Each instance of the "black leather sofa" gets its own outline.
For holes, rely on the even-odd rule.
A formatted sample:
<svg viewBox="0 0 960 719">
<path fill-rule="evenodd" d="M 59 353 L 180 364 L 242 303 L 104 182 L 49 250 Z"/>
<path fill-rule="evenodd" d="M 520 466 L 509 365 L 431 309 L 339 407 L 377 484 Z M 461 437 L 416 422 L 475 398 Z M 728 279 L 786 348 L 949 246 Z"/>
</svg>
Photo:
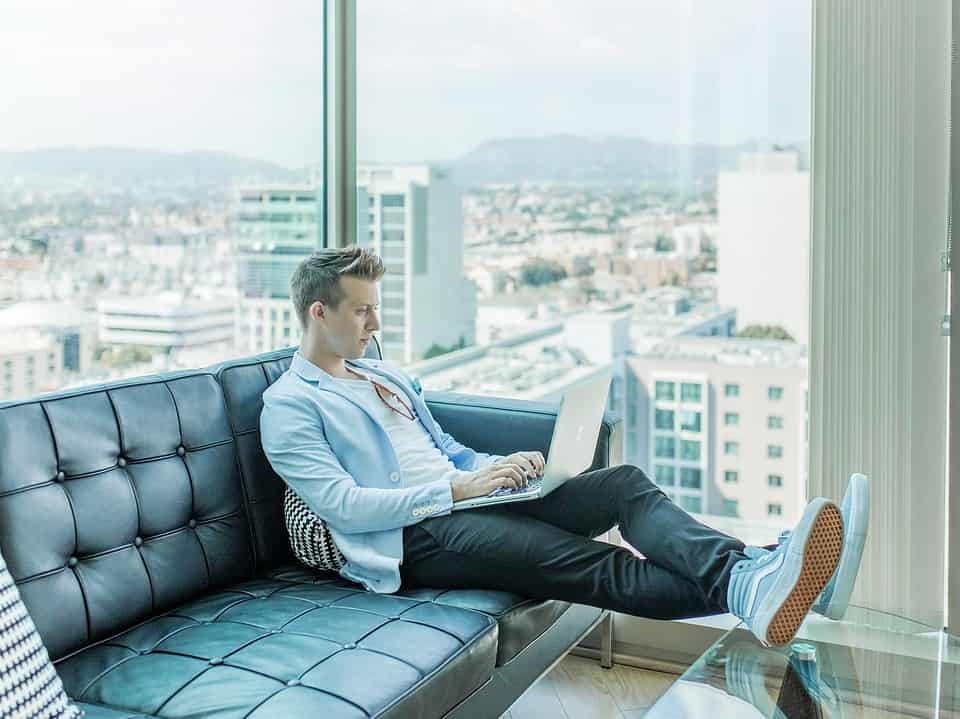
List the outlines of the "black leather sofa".
<svg viewBox="0 0 960 719">
<path fill-rule="evenodd" d="M 94 719 L 177 717 L 229 719 L 377 717 L 496 717 L 601 621 L 602 664 L 610 666 L 610 613 L 589 606 L 538 600 L 487 589 L 453 590 L 403 586 L 395 595 L 377 595 L 332 573 L 313 572 L 293 561 L 281 517 L 282 484 L 261 451 L 258 427 L 262 391 L 288 367 L 295 347 L 202 368 L 122 380 L 0 404 L 0 548 L 70 696 Z M 475 449 L 503 454 L 520 449 L 547 449 L 557 409 L 555 405 L 427 392 L 428 405 L 445 430 Z M 619 419 L 606 416 L 591 467 L 607 466 L 620 440 Z"/>
</svg>

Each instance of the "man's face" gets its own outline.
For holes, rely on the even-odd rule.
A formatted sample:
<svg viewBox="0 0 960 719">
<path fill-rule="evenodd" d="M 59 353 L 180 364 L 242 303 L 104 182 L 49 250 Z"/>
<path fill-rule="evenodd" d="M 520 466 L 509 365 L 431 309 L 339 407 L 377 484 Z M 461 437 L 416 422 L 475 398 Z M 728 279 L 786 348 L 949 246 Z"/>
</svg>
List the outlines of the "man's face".
<svg viewBox="0 0 960 719">
<path fill-rule="evenodd" d="M 337 309 L 333 311 L 328 305 L 323 305 L 324 317 L 320 320 L 330 349 L 340 357 L 353 359 L 362 357 L 372 339 L 372 333 L 380 329 L 379 312 L 379 294 L 376 282 L 353 277 L 346 276 L 339 279 L 340 286 L 345 295 Z"/>
</svg>

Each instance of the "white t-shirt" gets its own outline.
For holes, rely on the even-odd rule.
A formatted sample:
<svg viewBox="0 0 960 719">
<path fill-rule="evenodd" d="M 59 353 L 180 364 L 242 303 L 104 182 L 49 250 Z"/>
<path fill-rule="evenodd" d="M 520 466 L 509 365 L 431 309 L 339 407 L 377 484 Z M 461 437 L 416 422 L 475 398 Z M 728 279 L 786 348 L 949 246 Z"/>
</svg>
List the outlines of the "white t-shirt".
<svg viewBox="0 0 960 719">
<path fill-rule="evenodd" d="M 411 421 L 408 417 L 391 410 L 381 401 L 373 384 L 364 378 L 346 379 L 334 377 L 334 381 L 342 388 L 347 390 L 372 412 L 385 429 L 398 458 L 405 487 L 445 478 L 451 481 L 471 472 L 459 470 L 446 455 L 442 453 L 420 421 Z M 416 410 L 403 390 L 389 380 L 376 375 L 375 380 L 395 392 L 417 417 Z M 396 399 L 390 398 L 400 411 L 407 413 Z"/>
</svg>

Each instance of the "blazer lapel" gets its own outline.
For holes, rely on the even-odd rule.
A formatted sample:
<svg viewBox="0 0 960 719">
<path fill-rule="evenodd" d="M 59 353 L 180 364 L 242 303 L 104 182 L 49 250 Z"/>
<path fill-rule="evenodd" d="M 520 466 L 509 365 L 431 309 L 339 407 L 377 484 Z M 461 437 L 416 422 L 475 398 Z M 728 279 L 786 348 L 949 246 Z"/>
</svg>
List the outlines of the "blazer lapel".
<svg viewBox="0 0 960 719">
<path fill-rule="evenodd" d="M 426 423 L 423 419 L 431 416 L 427 407 L 421 395 L 411 390 L 407 381 L 384 367 L 373 367 L 357 361 L 348 361 L 349 364 L 360 370 L 386 378 L 400 388 L 415 407 L 417 416 L 420 423 L 433 438 L 437 446 L 441 446 L 441 440 L 436 432 L 432 422 Z"/>
<path fill-rule="evenodd" d="M 297 350 L 292 358 L 291 369 L 307 380 L 316 381 L 319 389 L 330 391 L 362 409 L 383 432 L 387 434 L 385 429 L 370 406 L 342 388 L 325 372 L 305 359 Z M 383 367 L 373 367 L 362 360 L 346 360 L 347 363 L 359 371 L 386 378 L 399 387 L 413 404 L 420 424 L 431 436 L 438 447 L 442 446 L 441 440 L 431 422 L 424 422 L 422 418 L 432 417 L 420 394 L 412 391 L 406 380 Z"/>
</svg>

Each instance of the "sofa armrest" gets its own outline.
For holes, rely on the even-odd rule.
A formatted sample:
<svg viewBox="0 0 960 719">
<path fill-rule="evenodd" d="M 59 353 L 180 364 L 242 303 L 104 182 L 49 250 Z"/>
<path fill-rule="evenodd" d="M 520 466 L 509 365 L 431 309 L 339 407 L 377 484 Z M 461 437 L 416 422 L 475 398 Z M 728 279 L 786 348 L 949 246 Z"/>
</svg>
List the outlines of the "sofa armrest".
<svg viewBox="0 0 960 719">
<path fill-rule="evenodd" d="M 540 451 L 546 459 L 560 403 L 482 396 L 450 392 L 425 391 L 424 397 L 430 411 L 443 429 L 463 445 L 482 452 L 504 455 L 517 451 Z M 602 420 L 593 460 L 587 471 L 621 464 L 623 460 L 623 420 L 617 415 L 606 410 Z"/>
</svg>

